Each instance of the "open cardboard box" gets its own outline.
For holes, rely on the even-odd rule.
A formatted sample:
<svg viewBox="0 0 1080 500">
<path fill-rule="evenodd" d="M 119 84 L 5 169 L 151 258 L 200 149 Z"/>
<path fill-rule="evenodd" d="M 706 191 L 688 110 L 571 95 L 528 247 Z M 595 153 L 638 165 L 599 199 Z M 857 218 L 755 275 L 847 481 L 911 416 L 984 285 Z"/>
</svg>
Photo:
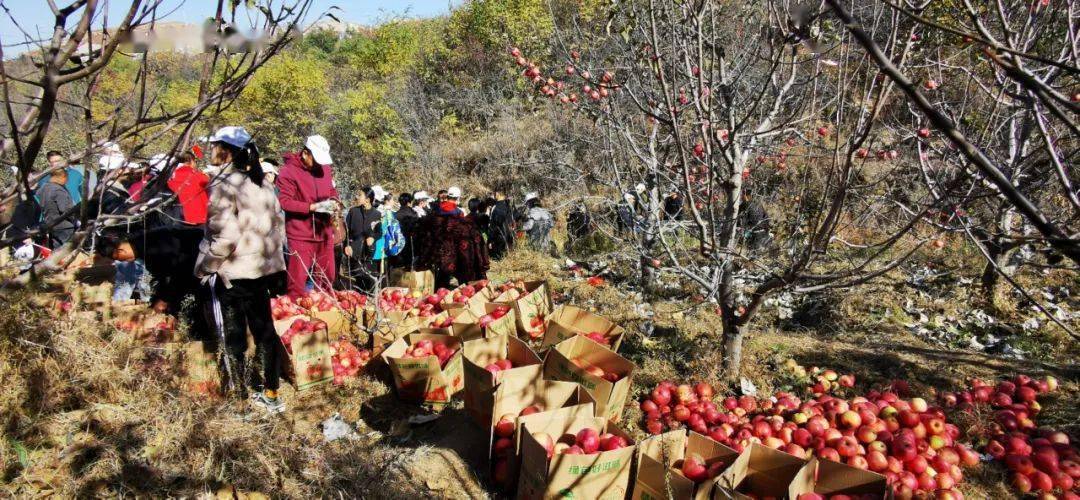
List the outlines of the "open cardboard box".
<svg viewBox="0 0 1080 500">
<path fill-rule="evenodd" d="M 418 291 L 423 295 L 431 295 L 434 291 L 434 274 L 430 271 L 408 271 L 398 268 L 392 268 L 389 273 L 389 282 L 395 287 L 407 288 L 411 290 Z"/>
<path fill-rule="evenodd" d="M 517 497 L 525 499 L 565 498 L 610 499 L 624 499 L 628 492 L 632 461 L 635 447 L 633 439 L 604 418 L 561 413 L 552 415 L 531 415 L 520 419 L 520 445 L 521 461 Z M 557 441 L 567 434 L 575 434 L 585 428 L 591 428 L 602 434 L 606 432 L 622 436 L 630 445 L 620 449 L 584 455 L 555 454 L 549 460 L 546 450 L 534 436 L 544 432 Z"/>
<path fill-rule="evenodd" d="M 177 371 L 175 375 L 187 392 L 194 395 L 215 398 L 220 397 L 222 393 L 222 385 L 221 373 L 218 363 L 218 352 L 211 344 L 199 341 L 193 342 L 167 344 L 164 351 L 169 358 L 175 360 Z"/>
<path fill-rule="evenodd" d="M 357 310 L 350 311 L 335 307 L 327 311 L 312 310 L 311 317 L 324 321 L 327 325 L 328 333 L 331 338 L 336 338 L 340 336 L 345 336 L 349 338 L 354 338 L 359 334 L 360 326 L 362 321 L 362 310 Z"/>
<path fill-rule="evenodd" d="M 499 335 L 494 337 L 465 341 L 463 349 L 463 364 L 465 377 L 464 396 L 465 408 L 478 423 L 483 426 L 491 421 L 491 415 L 487 413 L 493 406 L 494 389 L 498 384 L 511 379 L 518 379 L 529 382 L 533 382 L 542 378 L 542 360 L 525 343 L 513 336 Z M 515 367 L 492 374 L 486 369 L 488 365 L 502 359 L 509 359 Z"/>
<path fill-rule="evenodd" d="M 455 336 L 413 333 L 398 339 L 385 348 L 381 356 L 390 368 L 398 395 L 401 399 L 419 401 L 427 404 L 442 405 L 449 402 L 452 396 L 464 387 L 461 346 L 461 340 Z M 438 359 L 434 354 L 421 358 L 405 358 L 406 349 L 420 340 L 429 340 L 435 343 L 441 343 L 456 351 L 447 361 L 445 365 L 441 367 Z"/>
<path fill-rule="evenodd" d="M 291 380 L 297 391 L 309 389 L 329 382 L 333 379 L 332 358 L 328 333 L 325 328 L 314 333 L 298 335 L 292 338 L 290 348 L 286 350 L 288 358 L 286 378 Z M 306 316 L 296 316 L 274 321 L 274 328 L 280 338 L 297 319 L 309 320 L 314 319 Z"/>
<path fill-rule="evenodd" d="M 372 340 L 373 352 L 377 354 L 390 344 L 404 336 L 415 332 L 422 324 L 419 318 L 410 311 L 382 311 L 380 319 L 378 311 L 371 320 L 373 324 L 372 329 Z"/>
<path fill-rule="evenodd" d="M 885 476 L 841 463 L 828 460 L 823 460 L 813 457 L 799 472 L 792 481 L 788 489 L 788 497 L 794 500 L 804 493 L 819 493 L 826 497 L 837 494 L 858 495 L 872 494 L 882 499 L 889 500 L 893 499 L 893 491 L 887 484 Z"/>
<path fill-rule="evenodd" d="M 489 465 L 493 468 L 498 460 L 507 460 L 510 483 L 499 485 L 507 489 L 512 489 L 517 483 L 517 469 L 519 465 L 520 425 L 523 419 L 544 419 L 559 415 L 567 415 L 589 417 L 594 414 L 594 402 L 585 390 L 575 383 L 541 380 L 538 374 L 534 380 L 518 377 L 507 379 L 497 386 L 491 399 L 491 407 L 481 409 L 490 418 L 480 425 L 488 430 L 487 454 Z M 492 449 L 499 438 L 495 433 L 496 424 L 505 417 L 513 423 L 513 432 L 509 438 L 512 442 L 505 455 L 496 457 Z M 543 411 L 525 416 L 520 415 L 529 406 Z"/>
<path fill-rule="evenodd" d="M 497 336 L 516 336 L 517 325 L 514 312 L 512 308 L 502 317 L 491 322 L 486 328 L 480 326 L 479 322 L 481 317 L 503 307 L 509 307 L 503 304 L 485 303 L 480 306 L 483 312 L 477 315 L 470 307 L 463 310 L 455 317 L 452 326 L 454 335 L 462 338 L 467 341 L 479 338 L 487 338 Z"/>
<path fill-rule="evenodd" d="M 568 381 L 580 384 L 587 390 L 596 402 L 596 416 L 618 422 L 621 418 L 622 410 L 626 403 L 632 383 L 632 377 L 636 367 L 633 363 L 607 348 L 582 336 L 575 335 L 554 346 L 545 356 L 544 371 L 545 378 L 552 380 Z M 621 376 L 618 380 L 612 382 L 588 372 L 582 365 L 584 363 L 598 367 L 609 373 L 615 373 Z"/>
<path fill-rule="evenodd" d="M 447 311 L 453 316 L 462 309 L 467 307 L 471 308 L 474 312 L 479 312 L 478 315 L 483 314 L 481 306 L 485 303 L 490 302 L 494 297 L 494 293 L 487 285 L 487 281 L 475 281 L 459 286 L 446 295 L 440 303 L 442 310 Z M 466 286 L 472 286 L 475 290 L 475 294 L 463 302 L 458 302 L 454 300 L 454 296 Z"/>
<path fill-rule="evenodd" d="M 584 335 L 594 332 L 602 334 L 611 341 L 610 349 L 617 352 L 625 333 L 622 327 L 605 318 L 572 305 L 562 305 L 555 309 L 548 317 L 542 347 L 547 347 L 561 342 L 576 335 Z"/>
<path fill-rule="evenodd" d="M 777 498 L 785 498 L 792 481 L 807 463 L 807 461 L 786 453 L 766 447 L 758 443 L 753 443 L 739 455 L 730 467 L 714 481 L 712 500 L 749 500 L 751 497 L 745 493 L 753 493 L 758 497 L 769 496 Z"/>
<path fill-rule="evenodd" d="M 654 499 L 667 498 L 668 485 L 673 498 L 682 499 L 707 500 L 711 497 L 714 481 L 710 480 L 697 484 L 682 475 L 680 468 L 684 458 L 692 454 L 701 455 L 708 467 L 719 462 L 723 468 L 729 466 L 740 456 L 738 452 L 701 434 L 683 429 L 662 434 L 646 439 L 638 443 L 638 457 L 636 479 L 632 500 Z"/>
<path fill-rule="evenodd" d="M 524 282 L 524 291 L 513 288 L 506 291 L 495 298 L 492 302 L 511 305 L 516 313 L 518 331 L 530 338 L 537 339 L 543 337 L 546 329 L 547 318 L 553 310 L 553 306 L 549 292 L 549 288 L 545 280 Z"/>
</svg>

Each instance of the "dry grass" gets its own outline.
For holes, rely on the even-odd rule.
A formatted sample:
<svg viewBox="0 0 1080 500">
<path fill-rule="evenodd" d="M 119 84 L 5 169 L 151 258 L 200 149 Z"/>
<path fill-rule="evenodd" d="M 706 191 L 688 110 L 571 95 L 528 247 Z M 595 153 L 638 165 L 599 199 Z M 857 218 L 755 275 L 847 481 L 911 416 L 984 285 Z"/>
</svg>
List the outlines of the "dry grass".
<svg viewBox="0 0 1080 500">
<path fill-rule="evenodd" d="M 279 418 L 264 419 L 240 402 L 210 401 L 185 394 L 164 365 L 144 361 L 153 353 L 127 336 L 88 319 L 56 319 L 18 297 L 9 297 L 0 322 L 0 419 L 5 438 L 0 445 L 0 495 L 27 497 L 51 493 L 65 496 L 199 496 L 226 486 L 283 497 L 463 498 L 489 496 L 482 481 L 484 435 L 467 419 L 459 403 L 444 410 L 436 422 L 415 427 L 404 420 L 425 410 L 396 400 L 381 372 L 338 386 L 301 393 L 283 391 L 289 411 Z M 880 287 L 834 300 L 832 316 L 818 327 L 796 331 L 778 330 L 766 316 L 757 322 L 745 350 L 744 375 L 765 392 L 780 386 L 777 367 L 790 357 L 805 365 L 828 366 L 858 375 L 859 390 L 897 378 L 908 379 L 920 394 L 958 385 L 972 375 L 988 379 L 1019 373 L 1055 373 L 1063 382 L 1063 391 L 1045 402 L 1041 421 L 1078 435 L 1078 376 L 1075 367 L 1037 361 L 1022 362 L 934 347 L 907 333 L 898 306 L 905 297 L 905 291 Z M 634 400 L 662 379 L 718 381 L 721 356 L 717 318 L 709 307 L 691 308 L 678 301 L 659 301 L 644 309 L 638 296 L 626 292 L 617 275 L 606 286 L 594 287 L 562 270 L 562 260 L 520 250 L 494 266 L 492 279 L 544 277 L 566 300 L 594 310 L 622 324 L 628 333 L 620 351 L 637 364 Z M 973 498 L 1009 497 L 1001 467 L 988 465 L 969 473 L 962 489 Z M 324 443 L 318 423 L 336 412 L 358 428 L 358 440 Z M 630 403 L 622 425 L 641 438 L 640 411 Z M 942 311 L 963 309 L 964 301 L 952 296 L 937 305 Z M 650 307 L 655 316 L 642 315 Z"/>
</svg>

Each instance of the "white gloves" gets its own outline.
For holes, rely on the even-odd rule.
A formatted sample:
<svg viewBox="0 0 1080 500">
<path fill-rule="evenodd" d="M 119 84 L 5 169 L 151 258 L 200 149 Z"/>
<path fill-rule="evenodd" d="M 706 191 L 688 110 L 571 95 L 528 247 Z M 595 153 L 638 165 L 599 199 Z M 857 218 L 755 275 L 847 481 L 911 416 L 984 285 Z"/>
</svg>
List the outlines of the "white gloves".
<svg viewBox="0 0 1080 500">
<path fill-rule="evenodd" d="M 330 199 L 319 202 L 312 205 L 312 211 L 318 213 L 334 214 L 337 211 L 338 205 L 336 201 L 331 199 Z"/>
</svg>

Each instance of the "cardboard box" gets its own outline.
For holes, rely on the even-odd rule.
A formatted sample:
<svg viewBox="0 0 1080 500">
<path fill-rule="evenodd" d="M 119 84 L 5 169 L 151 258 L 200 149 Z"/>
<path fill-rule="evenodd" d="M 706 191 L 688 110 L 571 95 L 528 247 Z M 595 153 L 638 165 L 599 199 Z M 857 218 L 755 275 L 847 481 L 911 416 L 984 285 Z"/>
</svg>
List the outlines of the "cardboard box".
<svg viewBox="0 0 1080 500">
<path fill-rule="evenodd" d="M 432 328 L 448 328 L 452 330 L 452 326 L 453 318 L 450 313 L 446 311 L 442 311 L 435 315 L 428 317 L 421 318 L 419 319 L 421 327 Z M 448 326 L 439 326 L 445 324 Z M 449 319 L 449 323 L 444 323 L 448 321 Z"/>
<path fill-rule="evenodd" d="M 420 319 L 410 312 L 395 311 L 381 312 L 381 318 L 378 312 L 373 320 L 372 334 L 373 352 L 378 353 L 388 345 L 403 337 L 416 331 L 421 325 Z"/>
<path fill-rule="evenodd" d="M 707 500 L 711 497 L 714 481 L 695 483 L 683 476 L 680 470 L 683 459 L 691 454 L 700 455 L 709 467 L 719 462 L 725 468 L 733 463 L 740 454 L 736 451 L 701 434 L 683 429 L 669 432 L 643 440 L 638 445 L 638 457 L 633 496 L 633 500 L 656 499 L 667 498 L 670 486 L 671 497 L 681 499 Z"/>
<path fill-rule="evenodd" d="M 199 341 L 179 344 L 171 344 L 180 356 L 178 377 L 186 391 L 198 395 L 216 397 L 221 395 L 221 370 L 218 363 L 218 352 L 212 345 L 204 342 Z"/>
<path fill-rule="evenodd" d="M 623 328 L 607 319 L 575 306 L 563 305 L 555 309 L 548 317 L 544 339 L 542 346 L 547 347 L 561 342 L 576 335 L 584 335 L 594 332 L 599 332 L 611 340 L 611 350 L 617 351 L 622 341 L 625 332 Z"/>
<path fill-rule="evenodd" d="M 554 346 L 546 355 L 544 366 L 544 374 L 547 379 L 579 383 L 587 390 L 596 402 L 596 415 L 617 422 L 621 419 L 622 410 L 626 403 L 632 383 L 632 377 L 636 367 L 633 363 L 605 347 L 582 336 L 575 335 Z M 612 382 L 588 372 L 582 363 L 601 368 L 606 372 L 620 374 L 621 378 Z"/>
<path fill-rule="evenodd" d="M 401 287 L 420 292 L 424 295 L 431 295 L 434 291 L 434 274 L 430 271 L 407 271 L 397 268 L 393 268 L 389 274 L 389 283 L 395 287 Z"/>
<path fill-rule="evenodd" d="M 468 308 L 479 316 L 484 313 L 483 305 L 495 298 L 494 292 L 487 286 L 487 282 L 473 282 L 460 286 L 446 295 L 440 303 L 440 307 L 452 315 L 458 314 L 462 308 Z M 475 289 L 475 294 L 463 303 L 453 301 L 454 295 L 466 286 L 473 286 Z"/>
<path fill-rule="evenodd" d="M 311 318 L 323 320 L 327 325 L 328 334 L 332 338 L 337 338 L 341 336 L 352 338 L 359 334 L 361 318 L 359 311 L 347 311 L 339 308 L 335 308 L 328 311 L 311 311 Z"/>
<path fill-rule="evenodd" d="M 542 418 L 522 417 L 520 445 L 521 461 L 517 497 L 525 499 L 568 498 L 607 499 L 624 499 L 628 492 L 632 460 L 635 448 L 632 439 L 604 418 L 596 417 L 572 417 L 559 415 Z M 594 428 L 601 434 L 608 432 L 622 436 L 630 445 L 621 449 L 585 455 L 556 454 L 549 460 L 545 449 L 535 438 L 535 434 L 546 433 L 556 440 L 567 434 L 575 434 L 585 428 Z"/>
<path fill-rule="evenodd" d="M 449 402 L 452 396 L 464 387 L 464 379 L 461 347 L 462 342 L 459 338 L 451 336 L 413 333 L 398 339 L 388 346 L 381 355 L 391 370 L 398 395 L 401 399 L 420 401 L 426 403 L 440 405 Z M 437 357 L 433 355 L 422 358 L 404 358 L 407 347 L 421 340 L 428 340 L 444 344 L 457 351 L 447 362 L 445 367 L 441 367 Z"/>
<path fill-rule="evenodd" d="M 333 379 L 332 358 L 328 333 L 325 328 L 317 332 L 294 336 L 287 351 L 288 358 L 286 378 L 290 379 L 298 391 L 306 390 L 329 382 Z M 280 338 L 297 319 L 309 320 L 314 319 L 303 316 L 296 316 L 273 322 L 275 329 Z"/>
<path fill-rule="evenodd" d="M 765 496 L 784 498 L 788 493 L 788 489 L 791 482 L 807 463 L 807 461 L 777 450 L 772 449 L 754 442 L 750 447 L 746 448 L 729 468 L 714 481 L 712 500 L 725 500 L 729 499 L 746 500 L 752 498 L 744 493 L 755 493 L 758 497 Z"/>
<path fill-rule="evenodd" d="M 454 335 L 469 340 L 499 336 L 516 336 L 517 323 L 513 309 L 509 310 L 504 316 L 491 322 L 486 328 L 480 326 L 479 322 L 482 316 L 488 314 L 500 308 L 507 307 L 506 305 L 490 303 L 485 303 L 481 305 L 483 313 L 477 314 L 468 307 L 457 314 L 452 324 Z"/>
<path fill-rule="evenodd" d="M 509 304 L 513 306 L 517 317 L 518 331 L 530 338 L 537 339 L 545 335 L 547 324 L 547 318 L 553 310 L 553 306 L 546 281 L 530 281 L 524 283 L 524 290 L 519 290 L 515 288 L 508 290 L 495 298 L 492 302 Z"/>
<path fill-rule="evenodd" d="M 530 382 L 540 381 L 542 377 L 542 360 L 525 343 L 513 336 L 499 335 L 491 338 L 477 339 L 464 342 L 463 348 L 464 388 L 464 405 L 467 412 L 482 426 L 491 422 L 491 413 L 495 389 L 501 382 L 513 379 L 519 379 Z M 485 369 L 488 365 L 502 359 L 509 359 L 515 367 L 494 374 Z"/>
<path fill-rule="evenodd" d="M 796 500 L 799 495 L 806 493 L 818 493 L 827 497 L 836 494 L 859 495 L 871 494 L 883 499 L 892 499 L 892 489 L 888 487 L 885 476 L 872 472 L 829 460 L 819 460 L 814 456 L 796 475 L 788 487 L 788 497 Z"/>
</svg>

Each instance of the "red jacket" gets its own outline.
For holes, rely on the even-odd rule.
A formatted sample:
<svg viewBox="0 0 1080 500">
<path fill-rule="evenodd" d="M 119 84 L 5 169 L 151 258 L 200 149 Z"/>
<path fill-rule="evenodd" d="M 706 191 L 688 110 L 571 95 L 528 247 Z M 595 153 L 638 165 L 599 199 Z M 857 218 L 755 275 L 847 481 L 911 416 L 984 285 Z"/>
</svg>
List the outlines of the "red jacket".
<svg viewBox="0 0 1080 500">
<path fill-rule="evenodd" d="M 209 201 L 207 189 L 209 182 L 209 177 L 204 173 L 197 170 L 190 165 L 179 165 L 167 183 L 169 189 L 175 193 L 181 206 L 185 223 L 196 225 L 204 224 L 207 220 L 207 212 Z"/>
<path fill-rule="evenodd" d="M 310 241 L 318 241 L 333 240 L 333 225 L 330 215 L 310 212 L 310 204 L 330 199 L 338 199 L 339 195 L 332 181 L 332 169 L 330 165 L 315 166 L 311 171 L 305 169 L 298 153 L 286 153 L 283 158 L 284 162 L 276 181 L 280 205 L 285 213 L 285 227 L 287 240 Z"/>
</svg>

